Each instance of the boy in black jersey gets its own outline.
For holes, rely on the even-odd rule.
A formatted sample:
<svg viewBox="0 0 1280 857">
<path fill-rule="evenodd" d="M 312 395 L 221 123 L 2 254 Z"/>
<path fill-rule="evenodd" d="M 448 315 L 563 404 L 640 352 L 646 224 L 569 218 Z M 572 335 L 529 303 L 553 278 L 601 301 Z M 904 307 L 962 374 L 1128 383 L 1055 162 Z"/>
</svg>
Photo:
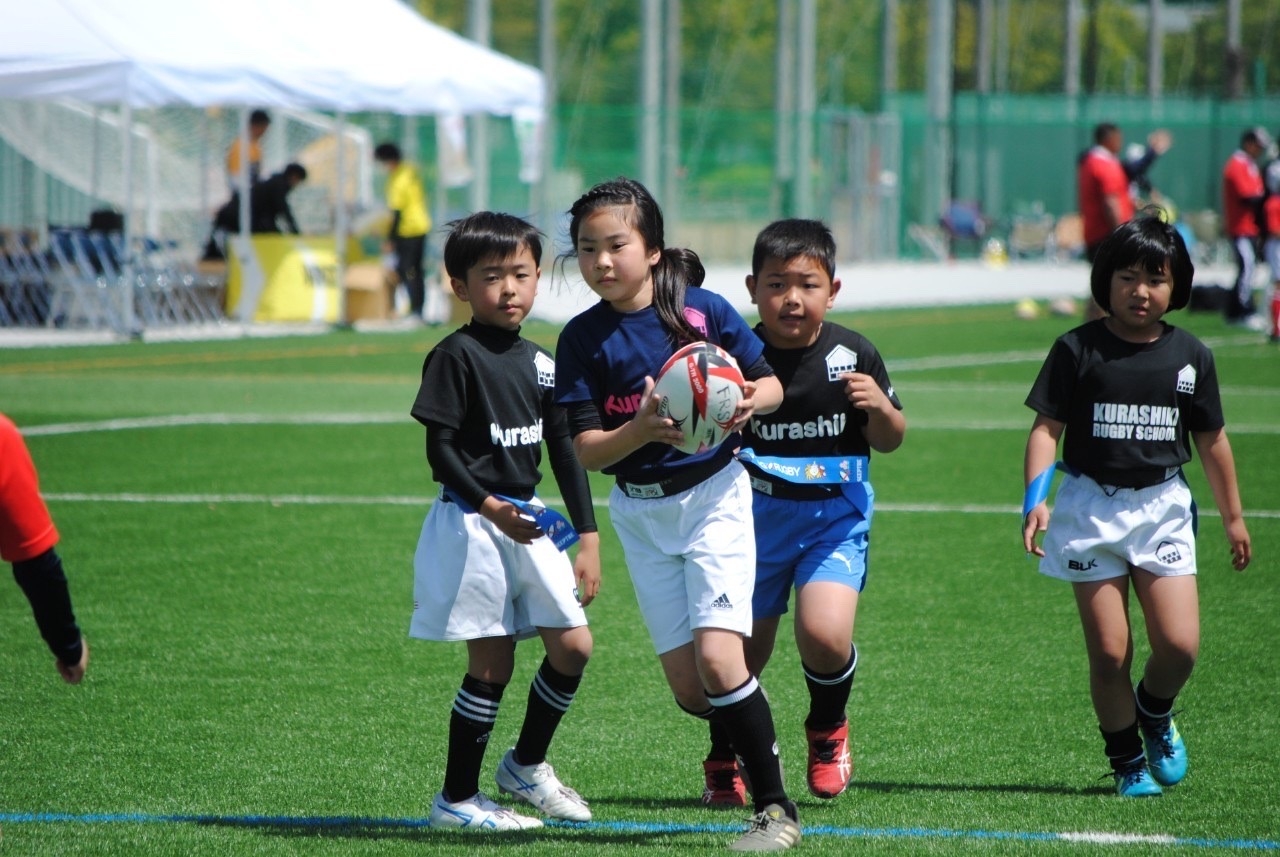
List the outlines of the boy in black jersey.
<svg viewBox="0 0 1280 857">
<path fill-rule="evenodd" d="M 857 651 L 851 642 L 859 594 L 865 584 L 867 548 L 874 496 L 867 469 L 870 452 L 890 453 L 902 443 L 907 425 L 880 355 L 864 336 L 824 320 L 842 284 L 835 276 L 836 245 L 828 227 L 816 220 L 787 219 L 770 224 L 757 236 L 747 288 L 762 320 L 755 330 L 765 344 L 764 355 L 784 388 L 784 399 L 777 411 L 751 417 L 739 457 L 751 476 L 757 557 L 752 634 L 746 641 L 747 666 L 759 676 L 772 654 L 780 618 L 787 611 L 791 588 L 796 590 L 795 637 L 811 702 L 805 726 L 808 749 L 807 784 L 812 795 L 832 799 L 844 791 L 852 775 L 846 710 L 857 662 Z M 713 723 L 704 800 L 710 804 L 736 804 L 740 780 L 730 742 Z"/>
<path fill-rule="evenodd" d="M 472 321 L 440 342 L 427 356 L 412 415 L 426 426 L 426 457 L 443 492 L 426 517 L 416 552 L 412 636 L 432 640 L 465 640 L 468 648 L 468 668 L 452 707 L 444 787 L 432 802 L 431 826 L 499 830 L 541 827 L 541 822 L 498 805 L 478 789 L 479 770 L 503 692 L 513 673 L 516 641 L 539 634 L 547 653 L 529 691 L 527 711 L 516 747 L 505 755 L 495 775 L 499 789 L 529 803 L 550 817 L 582 822 L 592 818 L 586 802 L 559 780 L 544 758 L 555 731 L 573 699 L 593 646 L 583 607 L 597 595 L 600 582 L 599 544 L 587 476 L 575 457 L 563 411 L 553 403 L 555 361 L 547 351 L 518 335 L 534 300 L 540 272 L 541 242 L 535 227 L 512 215 L 482 211 L 455 223 L 444 247 L 445 264 L 454 293 L 472 308 Z M 572 534 L 565 521 L 542 507 L 535 496 L 544 437 L 555 477 L 581 541 L 573 564 L 552 540 L 557 531 Z"/>
<path fill-rule="evenodd" d="M 1181 235 L 1158 216 L 1143 215 L 1116 228 L 1101 244 L 1091 274 L 1091 294 L 1108 316 L 1070 331 L 1057 339 L 1025 403 L 1037 413 L 1026 448 L 1023 540 L 1026 551 L 1040 557 L 1040 572 L 1072 583 L 1088 652 L 1091 694 L 1119 796 L 1153 796 L 1182 780 L 1188 767 L 1186 747 L 1172 719 L 1173 702 L 1191 674 L 1199 646 L 1194 505 L 1181 469 L 1195 446 L 1222 519 L 1235 568 L 1242 571 L 1251 559 L 1251 543 L 1244 521 L 1231 448 L 1226 435 L 1212 353 L 1193 336 L 1162 321 L 1166 311 L 1187 306 L 1194 270 Z M 1133 647 L 1128 612 L 1130 583 L 1143 610 L 1151 653 L 1136 689 L 1130 675 Z M 1046 503 L 1058 442 L 1063 433 L 1063 480 L 1055 500 L 1052 528 Z M 1047 530 L 1042 548 L 1035 535 Z"/>
</svg>

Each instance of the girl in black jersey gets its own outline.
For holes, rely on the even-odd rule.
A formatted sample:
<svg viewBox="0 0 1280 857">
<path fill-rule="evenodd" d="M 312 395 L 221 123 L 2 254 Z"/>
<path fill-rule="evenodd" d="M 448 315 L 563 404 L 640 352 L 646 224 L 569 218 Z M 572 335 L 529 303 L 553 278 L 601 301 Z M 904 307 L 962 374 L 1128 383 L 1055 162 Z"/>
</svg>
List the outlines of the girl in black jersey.
<svg viewBox="0 0 1280 857">
<path fill-rule="evenodd" d="M 1222 519 L 1235 569 L 1247 567 L 1252 551 L 1243 516 L 1232 452 L 1225 432 L 1212 353 L 1194 337 L 1162 321 L 1167 310 L 1183 308 L 1189 300 L 1193 268 L 1181 235 L 1156 215 L 1143 215 L 1116 228 L 1102 243 L 1091 271 L 1092 296 L 1109 315 L 1068 332 L 1056 341 L 1026 401 L 1037 413 L 1026 447 L 1023 540 L 1026 551 L 1041 558 L 1040 572 L 1072 582 L 1088 653 L 1091 694 L 1119 796 L 1152 796 L 1181 781 L 1188 767 L 1186 746 L 1172 718 L 1173 702 L 1191 674 L 1199 646 L 1194 507 L 1181 470 L 1195 446 Z M 1128 610 L 1130 583 L 1143 610 L 1151 652 L 1136 689 L 1130 676 L 1133 646 Z M 1046 501 L 1058 443 L 1064 432 L 1063 481 L 1055 501 L 1052 528 Z M 1042 548 L 1035 536 L 1047 530 Z"/>
</svg>

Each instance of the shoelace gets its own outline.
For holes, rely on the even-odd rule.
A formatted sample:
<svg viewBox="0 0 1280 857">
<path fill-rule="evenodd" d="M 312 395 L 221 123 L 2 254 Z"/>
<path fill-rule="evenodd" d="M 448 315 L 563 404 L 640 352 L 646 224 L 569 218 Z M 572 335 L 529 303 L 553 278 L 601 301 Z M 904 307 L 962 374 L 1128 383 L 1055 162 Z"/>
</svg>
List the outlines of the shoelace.
<svg viewBox="0 0 1280 857">
<path fill-rule="evenodd" d="M 1154 735 L 1150 738 L 1151 744 L 1161 758 L 1173 757 L 1174 753 L 1172 742 L 1173 734 L 1172 715 L 1160 721 L 1158 731 L 1153 728 Z"/>
<path fill-rule="evenodd" d="M 825 763 L 829 763 L 834 761 L 835 753 L 837 742 L 832 740 L 815 740 L 813 743 L 814 754 L 817 759 Z"/>
</svg>

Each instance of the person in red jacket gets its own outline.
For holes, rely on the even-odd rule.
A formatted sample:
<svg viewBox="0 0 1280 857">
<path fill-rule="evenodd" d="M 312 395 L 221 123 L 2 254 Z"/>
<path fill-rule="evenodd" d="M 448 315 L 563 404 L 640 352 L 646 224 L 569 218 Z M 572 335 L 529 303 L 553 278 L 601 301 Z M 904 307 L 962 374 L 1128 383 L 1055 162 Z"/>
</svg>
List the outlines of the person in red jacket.
<svg viewBox="0 0 1280 857">
<path fill-rule="evenodd" d="M 1123 134 L 1117 125 L 1107 122 L 1096 126 L 1093 133 L 1094 145 L 1082 154 L 1077 164 L 1077 198 L 1082 224 L 1086 258 L 1091 264 L 1103 240 L 1116 226 L 1131 219 L 1134 214 L 1134 206 L 1129 187 L 1130 179 L 1119 157 L 1123 142 Z M 1101 309 L 1090 297 L 1086 303 L 1085 320 L 1094 320 L 1103 316 Z"/>
<path fill-rule="evenodd" d="M 67 683 L 76 684 L 83 678 L 88 662 L 89 650 L 76 621 L 61 560 L 55 549 L 59 536 L 40 493 L 35 467 L 21 434 L 11 420 L 0 413 L 0 559 L 12 564 L 15 579 L 30 602 L 38 629 L 55 658 L 57 671 Z"/>
<path fill-rule="evenodd" d="M 1260 207 L 1264 197 L 1264 187 L 1257 161 L 1269 148 L 1271 140 L 1263 128 L 1252 128 L 1243 133 L 1239 147 L 1227 160 L 1222 173 L 1223 230 L 1231 244 L 1237 265 L 1237 276 L 1225 310 L 1227 323 L 1261 331 L 1266 324 L 1257 314 L 1252 292 L 1252 284 L 1261 235 L 1260 220 Z"/>
<path fill-rule="evenodd" d="M 1263 223 L 1265 235 L 1264 255 L 1270 269 L 1271 283 L 1270 320 L 1271 320 L 1270 339 L 1271 343 L 1280 343 L 1280 156 L 1271 160 L 1264 171 L 1264 184 L 1267 195 L 1263 205 Z"/>
</svg>

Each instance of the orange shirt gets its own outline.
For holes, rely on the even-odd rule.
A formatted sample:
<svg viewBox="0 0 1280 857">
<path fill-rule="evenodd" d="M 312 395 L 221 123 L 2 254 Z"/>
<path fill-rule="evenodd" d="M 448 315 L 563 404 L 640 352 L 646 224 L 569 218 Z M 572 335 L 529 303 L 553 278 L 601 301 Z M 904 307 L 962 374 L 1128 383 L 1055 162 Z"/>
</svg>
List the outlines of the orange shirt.
<svg viewBox="0 0 1280 857">
<path fill-rule="evenodd" d="M 1255 205 L 1264 192 L 1261 174 L 1255 161 L 1244 150 L 1236 150 L 1227 161 L 1222 174 L 1222 187 L 1224 230 L 1230 238 L 1259 236 L 1259 227 L 1255 215 Z"/>
<path fill-rule="evenodd" d="M 1078 204 L 1083 226 L 1083 237 L 1086 245 L 1092 245 L 1101 241 L 1118 223 L 1112 224 L 1107 201 L 1108 197 L 1115 197 L 1119 207 L 1119 223 L 1126 222 L 1134 216 L 1134 205 L 1129 193 L 1129 181 L 1119 160 L 1114 153 L 1100 145 L 1091 148 L 1082 159 L 1077 170 L 1077 182 Z"/>
</svg>

